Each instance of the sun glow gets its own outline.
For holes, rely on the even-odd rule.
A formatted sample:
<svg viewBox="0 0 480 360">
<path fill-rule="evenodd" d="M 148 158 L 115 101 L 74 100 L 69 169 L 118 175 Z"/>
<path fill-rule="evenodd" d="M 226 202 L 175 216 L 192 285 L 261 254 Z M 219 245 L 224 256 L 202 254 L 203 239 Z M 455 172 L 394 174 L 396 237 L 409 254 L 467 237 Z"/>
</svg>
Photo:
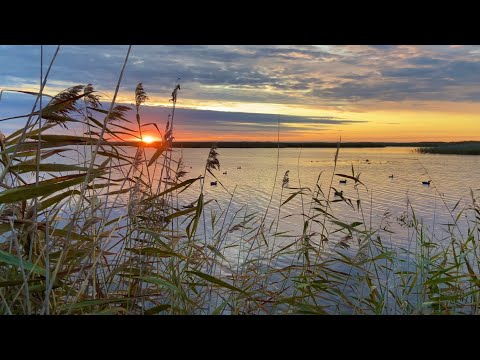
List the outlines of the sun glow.
<svg viewBox="0 0 480 360">
<path fill-rule="evenodd" d="M 156 141 L 154 137 L 150 136 L 147 135 L 142 137 L 142 142 L 147 143 L 145 144 L 150 144 L 154 142 L 155 141 Z"/>
</svg>

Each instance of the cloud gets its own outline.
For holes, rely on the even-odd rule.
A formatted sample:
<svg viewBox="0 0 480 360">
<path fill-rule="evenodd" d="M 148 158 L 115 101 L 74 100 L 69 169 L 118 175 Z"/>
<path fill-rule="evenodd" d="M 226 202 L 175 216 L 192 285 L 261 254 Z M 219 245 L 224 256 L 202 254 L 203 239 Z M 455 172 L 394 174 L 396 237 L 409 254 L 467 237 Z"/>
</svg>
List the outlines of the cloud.
<svg viewBox="0 0 480 360">
<path fill-rule="evenodd" d="M 441 59 L 424 56 L 420 56 L 418 57 L 412 58 L 407 61 L 409 63 L 414 65 L 427 66 L 436 66 L 444 63 L 445 61 Z"/>
<path fill-rule="evenodd" d="M 142 82 L 150 98 L 166 103 L 178 77 L 182 87 L 178 100 L 194 106 L 230 103 L 278 104 L 299 107 L 334 109 L 359 112 L 372 109 L 372 104 L 387 102 L 410 103 L 418 101 L 448 102 L 474 102 L 480 100 L 480 46 L 463 46 L 459 47 L 430 45 L 420 46 L 403 45 L 337 46 L 286 46 L 237 45 L 225 46 L 205 45 L 183 46 L 159 46 L 133 45 L 120 90 L 122 99 L 132 98 L 137 83 Z M 68 45 L 62 46 L 49 76 L 49 92 L 55 92 L 72 85 L 91 83 L 109 99 L 113 94 L 128 46 L 99 45 L 89 46 Z M 39 88 L 40 46 L 5 46 L 0 53 L 0 88 Z M 199 127 L 199 121 L 227 132 L 227 123 L 238 129 L 270 129 L 278 120 L 270 114 L 222 113 L 206 113 L 178 110 L 179 123 L 183 115 L 184 126 Z M 315 119 L 306 117 L 280 118 L 283 124 L 298 123 L 299 127 L 291 130 L 305 131 L 308 125 L 320 129 L 338 127 L 344 129 L 359 119 Z M 44 73 L 57 46 L 49 45 L 44 47 Z M 157 107 L 155 116 L 167 117 Z M 1 111 L 10 111 L 0 102 Z"/>
<path fill-rule="evenodd" d="M 370 45 L 368 46 L 376 50 L 389 51 L 395 48 L 395 45 Z"/>
<path fill-rule="evenodd" d="M 280 123 L 280 128 L 290 131 L 295 130 L 301 131 L 326 129 L 332 126 L 338 126 L 356 123 L 367 123 L 364 120 L 317 116 L 313 117 L 293 116 L 273 114 L 236 112 L 217 111 L 177 108 L 175 112 L 175 124 L 178 124 L 184 131 L 197 130 L 204 132 L 247 133 L 252 133 L 260 129 L 271 132 L 272 134 L 276 133 L 277 124 Z M 143 108 L 142 113 L 148 121 L 155 121 L 162 128 L 168 119 L 170 108 L 164 107 L 147 107 Z"/>
</svg>

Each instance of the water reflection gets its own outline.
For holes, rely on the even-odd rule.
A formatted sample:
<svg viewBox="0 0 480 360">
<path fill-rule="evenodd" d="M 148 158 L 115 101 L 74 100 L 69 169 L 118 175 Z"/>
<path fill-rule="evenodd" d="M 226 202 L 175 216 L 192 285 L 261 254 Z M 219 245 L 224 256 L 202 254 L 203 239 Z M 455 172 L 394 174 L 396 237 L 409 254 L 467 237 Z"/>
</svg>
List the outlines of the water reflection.
<svg viewBox="0 0 480 360">
<path fill-rule="evenodd" d="M 455 230 L 460 235 L 466 234 L 469 218 L 460 212 L 471 204 L 470 190 L 478 194 L 480 174 L 480 156 L 475 156 L 415 154 L 414 148 L 389 147 L 385 148 L 341 149 L 335 173 L 352 175 L 352 170 L 366 186 L 355 186 L 354 180 L 336 176 L 332 179 L 336 149 L 298 149 L 292 148 L 280 149 L 277 168 L 277 149 L 218 149 L 221 169 L 214 172 L 216 179 L 207 173 L 206 185 L 204 189 L 205 199 L 216 199 L 205 207 L 207 214 L 214 212 L 222 215 L 228 207 L 228 213 L 224 223 L 232 225 L 232 238 L 241 228 L 237 226 L 247 214 L 257 214 L 260 219 L 269 207 L 265 225 L 270 234 L 281 232 L 292 237 L 302 233 L 305 219 L 313 214 L 312 193 L 318 191 L 316 184 L 320 173 L 319 187 L 332 201 L 335 197 L 335 191 L 329 191 L 330 184 L 350 202 L 339 201 L 332 204 L 332 214 L 346 223 L 360 222 L 363 229 L 382 229 L 378 234 L 384 242 L 403 247 L 410 245 L 413 235 L 406 225 L 412 215 L 412 211 L 435 241 L 441 242 L 447 235 L 448 225 L 456 221 L 458 226 Z M 188 178 L 203 176 L 209 149 L 174 149 L 174 161 L 182 154 Z M 179 208 L 187 208 L 197 199 L 200 191 L 200 182 L 196 182 L 190 188 L 179 195 Z M 329 224 L 330 236 L 329 241 L 340 242 L 355 248 L 355 242 L 345 238 L 345 233 L 335 232 L 335 224 Z M 306 188 L 303 192 L 280 207 L 279 205 L 299 188 Z M 291 238 L 283 236 L 276 239 L 276 248 L 286 245 Z M 282 189 L 282 177 L 289 170 L 289 188 Z M 320 235 L 323 229 L 312 221 L 311 231 Z M 432 181 L 429 187 L 421 183 L 427 179 Z M 148 159 L 155 149 L 146 149 Z M 213 181 L 219 181 L 218 186 L 209 186 Z M 157 182 L 161 175 L 157 170 L 155 174 Z M 238 256 L 237 252 L 232 252 L 232 256 Z"/>
</svg>

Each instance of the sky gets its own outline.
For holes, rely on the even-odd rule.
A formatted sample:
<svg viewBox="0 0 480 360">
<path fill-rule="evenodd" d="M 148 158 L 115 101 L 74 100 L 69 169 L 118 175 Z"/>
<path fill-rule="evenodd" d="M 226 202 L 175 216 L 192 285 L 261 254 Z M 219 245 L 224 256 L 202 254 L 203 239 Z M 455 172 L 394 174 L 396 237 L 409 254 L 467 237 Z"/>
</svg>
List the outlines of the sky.
<svg viewBox="0 0 480 360">
<path fill-rule="evenodd" d="M 354 46 L 304 45 L 298 46 L 276 45 L 255 46 L 239 45 L 178 45 L 133 45 L 116 103 L 133 104 L 136 85 L 141 81 L 149 97 L 141 112 L 144 122 L 155 122 L 163 130 L 171 109 L 170 95 L 179 77 L 180 88 L 175 115 L 175 139 L 182 141 L 276 141 L 279 129 L 280 141 L 336 141 L 341 137 L 343 141 L 449 141 L 480 140 L 480 46 L 450 45 L 411 46 L 407 45 Z M 49 74 L 46 92 L 52 95 L 71 86 L 91 83 L 107 103 L 112 98 L 128 47 L 117 45 L 62 45 Z M 38 91 L 40 74 L 40 46 L 0 46 L 0 89 Z M 32 97 L 4 91 L 0 104 L 0 118 L 28 113 L 33 103 Z M 44 48 L 44 74 L 57 46 L 47 44 Z M 19 126 L 12 121 L 0 122 L 0 130 L 8 134 Z"/>
</svg>

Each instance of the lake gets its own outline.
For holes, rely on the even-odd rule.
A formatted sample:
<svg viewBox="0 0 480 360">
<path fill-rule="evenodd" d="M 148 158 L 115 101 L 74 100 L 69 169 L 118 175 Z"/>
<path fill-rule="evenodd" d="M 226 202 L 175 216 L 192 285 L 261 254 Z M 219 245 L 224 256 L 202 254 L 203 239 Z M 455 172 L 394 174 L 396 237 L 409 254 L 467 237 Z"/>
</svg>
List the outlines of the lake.
<svg viewBox="0 0 480 360">
<path fill-rule="evenodd" d="M 384 148 L 350 148 L 340 149 L 335 173 L 352 175 L 352 167 L 365 186 L 355 185 L 353 180 L 347 179 L 347 184 L 340 184 L 341 177 L 335 176 L 331 185 L 336 189 L 343 192 L 344 197 L 352 200 L 353 208 L 344 202 L 333 203 L 333 214 L 343 222 L 350 223 L 356 221 L 364 223 L 370 229 L 384 228 L 381 232 L 382 240 L 396 246 L 407 246 L 413 237 L 402 223 L 406 214 L 411 217 L 412 210 L 435 241 L 441 242 L 447 234 L 447 224 L 452 224 L 460 212 L 472 204 L 471 189 L 476 197 L 480 192 L 480 156 L 418 154 L 411 147 L 388 147 Z M 209 186 L 215 179 L 207 174 L 207 185 L 204 190 L 205 199 L 217 199 L 206 208 L 219 211 L 227 209 L 231 198 L 229 212 L 230 216 L 242 208 L 249 213 L 256 212 L 263 215 L 274 191 L 267 218 L 267 226 L 278 214 L 283 176 L 289 169 L 289 188 L 283 188 L 282 201 L 302 187 L 314 190 L 318 176 L 322 172 L 319 183 L 324 193 L 328 193 L 334 166 L 335 149 L 317 148 L 302 149 L 298 148 L 285 148 L 279 150 L 277 179 L 277 149 L 219 149 L 220 171 L 213 172 L 229 192 L 220 185 Z M 301 234 L 303 229 L 302 204 L 302 196 L 297 196 L 281 207 L 278 231 L 288 231 L 293 235 Z M 175 149 L 175 159 L 182 153 L 189 179 L 203 174 L 209 149 Z M 180 205 L 187 205 L 198 198 L 199 187 L 199 183 L 180 195 Z M 468 213 L 459 217 L 457 226 L 454 230 L 465 236 L 469 223 Z M 305 194 L 303 198 L 303 207 L 306 214 L 310 211 L 311 195 Z M 360 199 L 363 213 L 357 209 L 356 199 Z M 343 235 L 338 233 L 333 235 L 333 239 L 340 239 Z M 421 183 L 431 179 L 430 187 Z M 335 199 L 333 189 L 329 199 Z"/>
<path fill-rule="evenodd" d="M 334 170 L 336 149 L 319 148 L 247 149 L 217 149 L 221 169 L 213 171 L 215 177 L 207 173 L 204 194 L 205 209 L 198 219 L 198 229 L 194 238 L 188 238 L 180 229 L 185 229 L 190 221 L 185 215 L 173 218 L 174 223 L 164 228 L 162 205 L 149 213 L 151 221 L 138 224 L 164 236 L 174 249 L 188 254 L 190 263 L 181 257 L 160 256 L 155 274 L 168 274 L 172 262 L 180 268 L 190 269 L 197 264 L 200 250 L 205 252 L 208 260 L 199 264 L 204 280 L 207 273 L 231 281 L 233 285 L 266 295 L 281 294 L 285 299 L 296 296 L 305 284 L 301 279 L 305 271 L 319 270 L 308 281 L 321 279 L 323 266 L 329 266 L 328 276 L 343 273 L 336 288 L 351 299 L 368 294 L 371 288 L 362 280 L 347 289 L 345 279 L 353 283 L 357 277 L 372 270 L 378 285 L 390 290 L 400 289 L 393 298 L 424 306 L 423 287 L 403 295 L 403 288 L 413 289 L 414 283 L 402 282 L 419 262 L 420 276 L 424 276 L 422 264 L 430 264 L 429 260 L 420 253 L 416 228 L 423 230 L 424 238 L 442 247 L 456 238 L 465 239 L 475 220 L 471 205 L 480 194 L 480 156 L 416 154 L 414 148 L 400 147 L 381 148 L 354 148 L 340 149 Z M 89 203 L 104 205 L 106 210 L 95 213 L 99 222 L 113 217 L 119 220 L 107 226 L 112 236 L 102 241 L 100 247 L 109 254 L 103 260 L 111 266 L 121 266 L 127 252 L 142 246 L 140 232 L 145 236 L 145 230 L 141 229 L 134 235 L 127 235 L 125 224 L 132 220 L 132 229 L 137 229 L 136 216 L 129 216 L 129 202 L 139 194 L 131 189 L 104 197 L 106 190 L 100 182 L 98 197 L 89 192 Z M 369 269 L 372 263 L 362 262 L 362 254 L 375 261 L 377 257 L 373 251 L 365 254 L 359 240 L 369 240 L 370 231 L 389 249 L 407 249 L 398 252 L 395 263 L 384 272 Z M 203 176 L 209 149 L 174 149 L 173 158 L 178 160 L 182 155 L 187 173 L 184 180 Z M 184 210 L 199 198 L 201 181 L 195 181 L 186 191 L 169 193 L 167 199 L 177 209 L 168 213 Z M 112 188 L 130 184 L 117 179 L 138 177 L 139 172 L 131 173 L 132 167 L 119 167 L 112 170 Z M 331 293 L 321 292 L 322 304 L 336 307 L 332 312 L 349 313 L 350 309 Z M 210 313 L 225 300 L 216 293 L 203 293 L 207 300 L 199 313 Z M 77 202 L 69 201 L 57 221 L 60 229 L 67 225 Z M 326 197 L 333 201 L 328 212 L 337 218 L 326 220 L 314 198 L 321 202 Z M 289 311 L 290 303 L 265 304 L 267 313 Z M 333 252 L 345 253 L 353 266 L 341 262 L 317 261 L 334 259 Z M 55 162 L 81 161 L 58 153 L 51 158 Z M 396 313 L 395 304 L 386 296 L 385 313 Z M 351 238 L 342 223 L 365 232 L 353 232 Z M 113 285 L 122 290 L 130 283 L 121 281 Z M 351 178 L 338 176 L 333 173 L 356 177 L 363 183 L 357 183 Z M 147 159 L 151 158 L 155 149 L 146 147 Z M 288 186 L 282 187 L 284 175 L 288 170 Z M 415 216 L 419 225 L 414 228 L 408 225 Z M 305 237 L 311 247 L 308 257 L 305 251 Z M 161 176 L 157 166 L 153 188 Z M 142 203 L 133 215 L 142 215 Z M 385 267 L 390 266 L 384 257 L 379 260 Z M 263 219 L 262 236 L 256 236 Z M 135 155 L 136 148 L 128 148 L 129 155 Z M 95 274 L 102 276 L 104 269 L 100 267 Z M 210 181 L 218 181 L 218 186 L 210 186 Z M 148 283 L 142 285 L 144 290 L 150 289 Z M 366 267 L 360 272 L 357 263 Z M 237 310 L 223 309 L 226 314 Z M 305 261 L 314 266 L 303 267 Z M 132 260 L 142 259 L 133 254 Z M 421 184 L 430 179 L 430 185 Z M 96 163 L 104 162 L 100 156 Z M 342 198 L 334 194 L 342 192 Z"/>
</svg>

